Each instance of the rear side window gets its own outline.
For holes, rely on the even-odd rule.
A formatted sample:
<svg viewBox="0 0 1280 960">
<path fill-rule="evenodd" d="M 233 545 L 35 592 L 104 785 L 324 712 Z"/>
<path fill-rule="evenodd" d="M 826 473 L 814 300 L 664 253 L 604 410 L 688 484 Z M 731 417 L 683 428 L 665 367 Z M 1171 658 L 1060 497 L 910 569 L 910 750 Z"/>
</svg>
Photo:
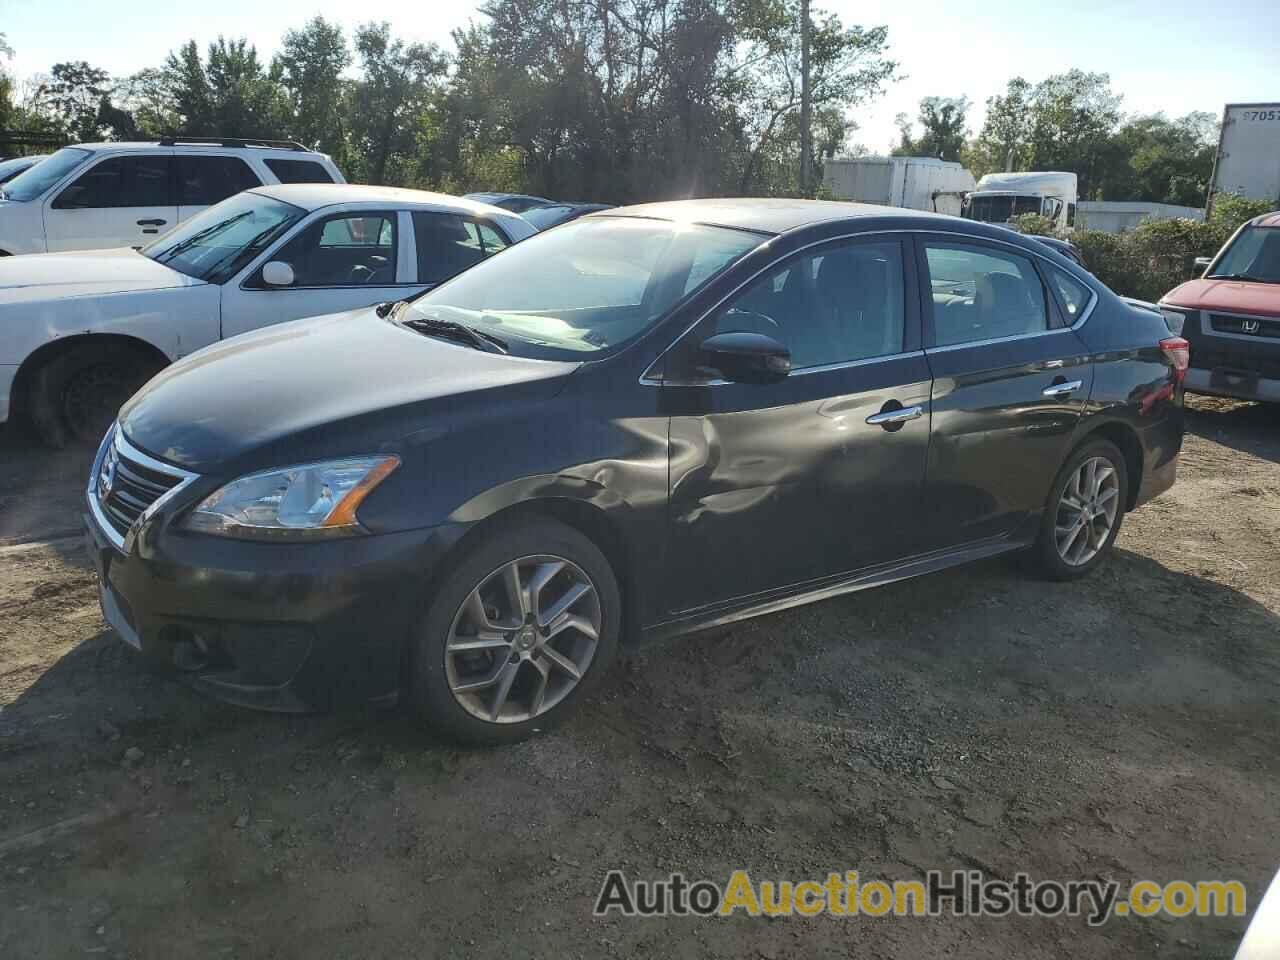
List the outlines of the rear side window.
<svg viewBox="0 0 1280 960">
<path fill-rule="evenodd" d="M 171 156 L 140 155 L 108 158 L 86 171 L 61 192 L 52 205 L 55 209 L 84 209 L 175 206 L 170 180 Z"/>
<path fill-rule="evenodd" d="M 1049 328 L 1044 288 L 1029 258 L 992 247 L 926 241 L 926 253 L 933 304 L 934 346 L 946 346 L 1041 332 Z"/>
<path fill-rule="evenodd" d="M 179 205 L 202 206 L 213 205 L 244 190 L 259 186 L 262 182 L 245 161 L 237 157 L 225 156 L 188 156 L 178 155 L 175 160 L 178 178 L 178 201 Z"/>
<path fill-rule="evenodd" d="M 1088 306 L 1093 292 L 1083 283 L 1055 268 L 1047 267 L 1051 285 L 1059 298 L 1069 324 L 1073 324 L 1078 320 Z"/>
<path fill-rule="evenodd" d="M 443 281 L 508 246 L 506 239 L 492 226 L 454 214 L 423 212 L 414 212 L 413 217 L 418 259 L 418 281 L 425 283 L 435 283 Z"/>
<path fill-rule="evenodd" d="M 264 161 L 267 166 L 282 184 L 293 183 L 333 183 L 333 179 L 325 167 L 316 161 L 272 158 Z"/>
</svg>

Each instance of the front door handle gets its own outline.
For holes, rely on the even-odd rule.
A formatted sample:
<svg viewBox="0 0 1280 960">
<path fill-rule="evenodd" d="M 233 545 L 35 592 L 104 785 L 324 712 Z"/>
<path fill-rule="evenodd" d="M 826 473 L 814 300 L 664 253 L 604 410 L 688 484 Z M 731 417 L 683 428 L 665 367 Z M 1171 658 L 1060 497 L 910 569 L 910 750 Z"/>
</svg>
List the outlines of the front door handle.
<svg viewBox="0 0 1280 960">
<path fill-rule="evenodd" d="M 163 226 L 168 222 L 163 219 L 141 219 L 136 222 L 138 226 L 148 227 L 149 226 Z"/>
<path fill-rule="evenodd" d="M 877 425 L 889 428 L 923 417 L 923 408 L 917 405 L 908 407 L 899 407 L 895 409 L 883 410 L 866 418 L 866 423 L 870 425 Z"/>
<path fill-rule="evenodd" d="M 1075 380 L 1054 384 L 1046 388 L 1042 391 L 1042 395 L 1046 397 L 1055 397 L 1068 395 L 1082 388 L 1082 380 Z"/>
</svg>

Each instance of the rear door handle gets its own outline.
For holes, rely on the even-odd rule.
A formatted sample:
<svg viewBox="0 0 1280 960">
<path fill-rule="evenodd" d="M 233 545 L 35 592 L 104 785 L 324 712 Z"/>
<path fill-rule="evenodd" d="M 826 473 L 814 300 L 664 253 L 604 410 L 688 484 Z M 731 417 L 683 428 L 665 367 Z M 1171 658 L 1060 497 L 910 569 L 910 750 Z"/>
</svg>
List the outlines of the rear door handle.
<svg viewBox="0 0 1280 960">
<path fill-rule="evenodd" d="M 1046 397 L 1055 397 L 1068 395 L 1082 388 L 1082 380 L 1075 380 L 1054 384 L 1045 388 L 1041 394 Z"/>
<path fill-rule="evenodd" d="M 902 407 L 895 409 L 882 411 L 866 417 L 866 423 L 870 425 L 889 426 L 903 423 L 923 417 L 923 408 L 917 405 L 908 407 Z"/>
<path fill-rule="evenodd" d="M 168 222 L 163 219 L 141 219 L 137 221 L 137 225 L 145 227 L 152 226 L 163 226 Z"/>
</svg>

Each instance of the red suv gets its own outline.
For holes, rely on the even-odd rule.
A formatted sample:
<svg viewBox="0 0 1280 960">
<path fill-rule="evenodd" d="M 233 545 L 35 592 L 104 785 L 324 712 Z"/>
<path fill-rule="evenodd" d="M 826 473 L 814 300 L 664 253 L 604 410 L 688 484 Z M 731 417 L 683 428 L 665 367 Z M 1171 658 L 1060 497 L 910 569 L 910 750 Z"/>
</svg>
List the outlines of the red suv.
<svg viewBox="0 0 1280 960">
<path fill-rule="evenodd" d="M 1169 325 L 1190 343 L 1190 367 L 1186 373 L 1185 388 L 1192 392 L 1280 403 L 1280 212 L 1272 212 L 1247 221 L 1224 246 L 1199 279 L 1188 281 L 1166 294 L 1159 305 Z"/>
</svg>

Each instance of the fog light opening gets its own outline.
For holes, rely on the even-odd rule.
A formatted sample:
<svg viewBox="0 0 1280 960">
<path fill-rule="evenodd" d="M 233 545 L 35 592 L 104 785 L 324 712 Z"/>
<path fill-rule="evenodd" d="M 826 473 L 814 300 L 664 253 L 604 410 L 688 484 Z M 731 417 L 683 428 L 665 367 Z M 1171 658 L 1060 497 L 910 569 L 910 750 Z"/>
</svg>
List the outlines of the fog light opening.
<svg viewBox="0 0 1280 960">
<path fill-rule="evenodd" d="M 178 670 L 186 672 L 197 672 L 208 668 L 215 658 L 216 650 L 216 643 L 203 635 L 181 628 L 173 628 L 171 638 L 173 663 Z"/>
</svg>

